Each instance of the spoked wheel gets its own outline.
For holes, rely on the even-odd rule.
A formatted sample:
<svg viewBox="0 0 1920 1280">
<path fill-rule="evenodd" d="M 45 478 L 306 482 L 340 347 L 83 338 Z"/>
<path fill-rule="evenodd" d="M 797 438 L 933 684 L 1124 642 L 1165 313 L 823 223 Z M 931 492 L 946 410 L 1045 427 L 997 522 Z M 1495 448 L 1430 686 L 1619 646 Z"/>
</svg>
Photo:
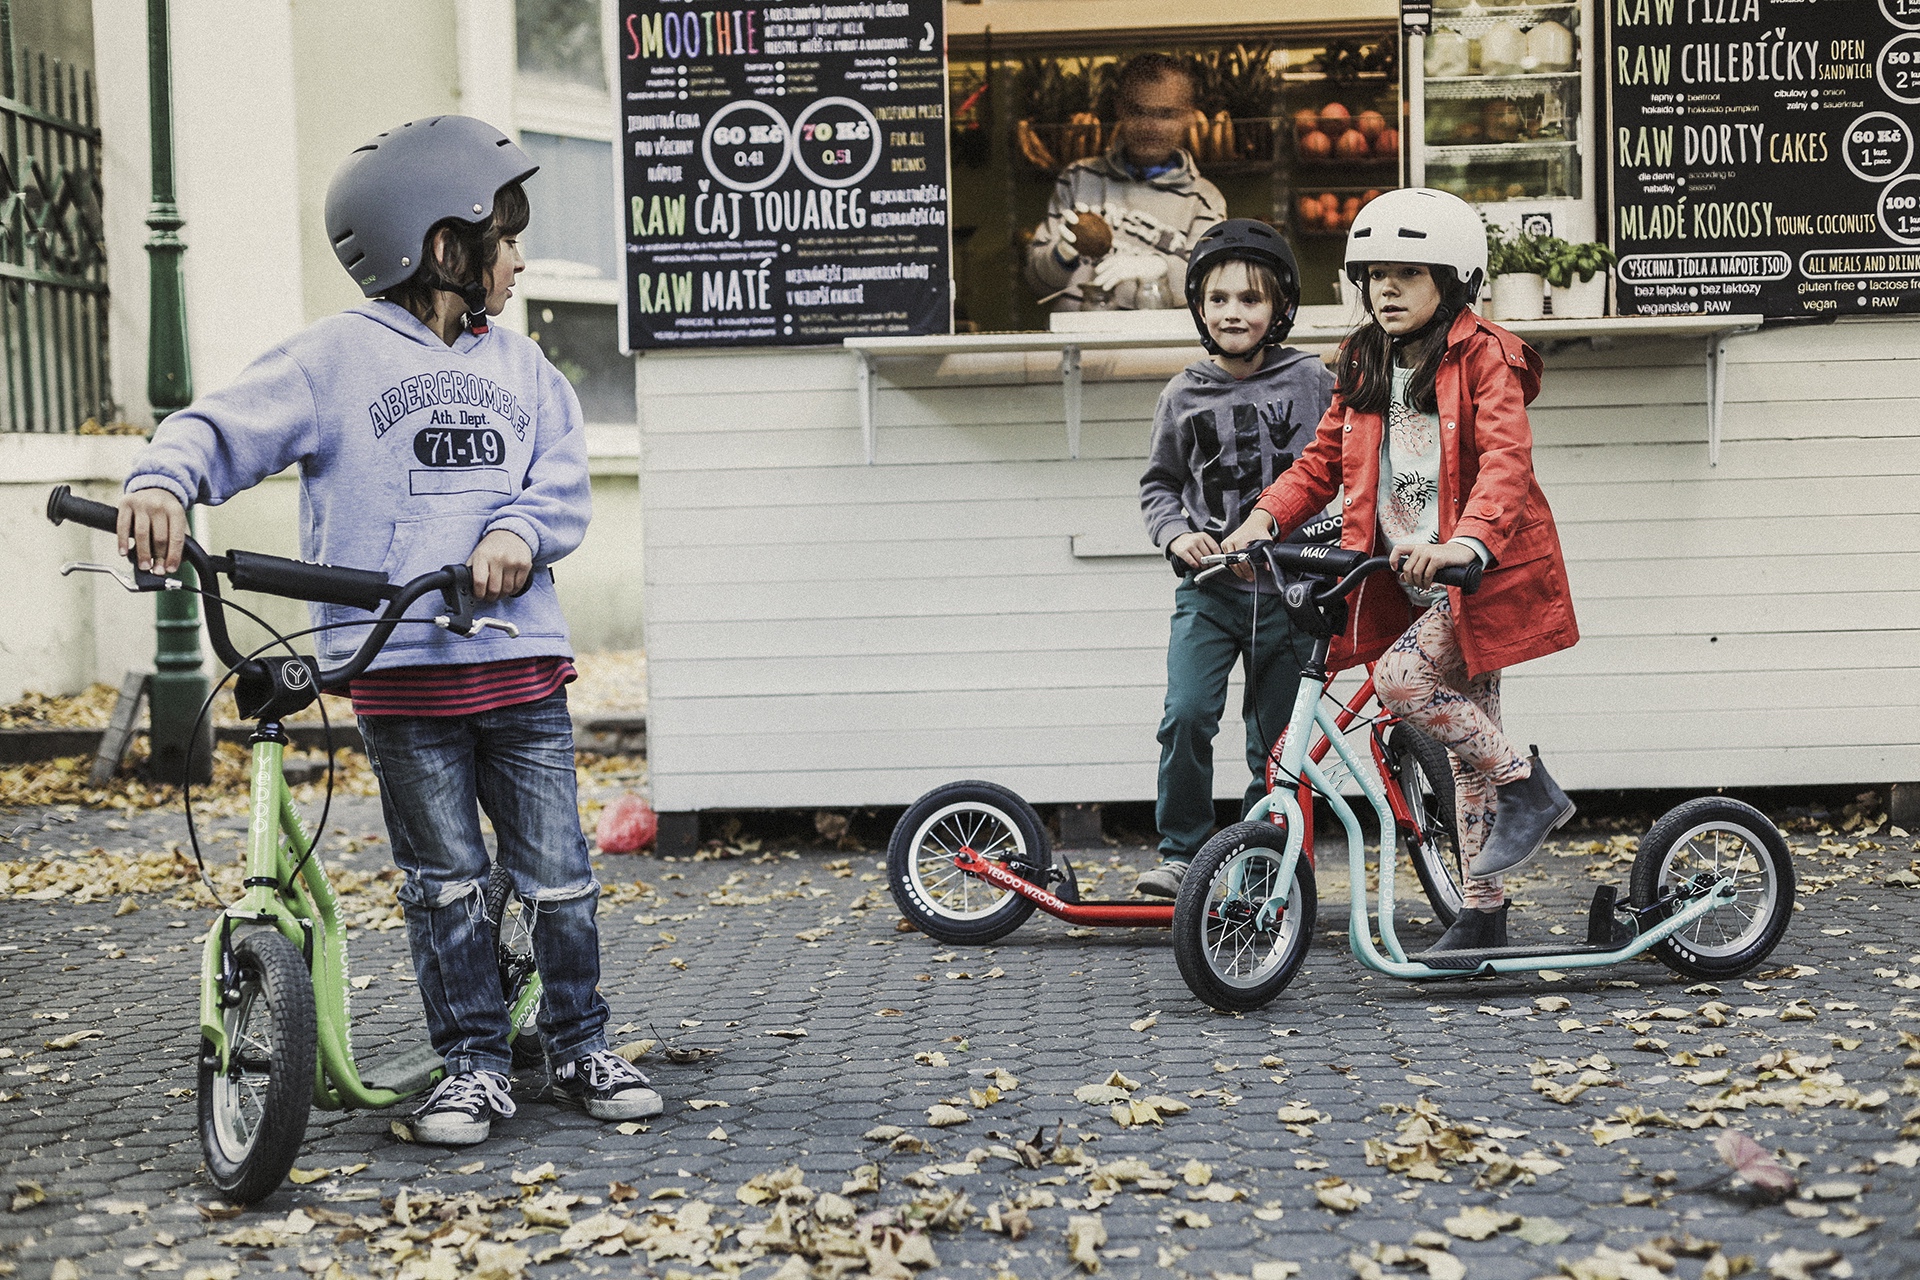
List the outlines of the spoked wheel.
<svg viewBox="0 0 1920 1280">
<path fill-rule="evenodd" d="M 930 937 L 949 944 L 985 944 L 1012 932 L 1032 914 L 1033 904 L 1018 894 L 957 869 L 955 859 L 964 849 L 1005 867 L 1038 886 L 1045 887 L 1052 856 L 1046 832 L 1036 812 L 1017 793 L 992 783 L 967 780 L 935 788 L 913 804 L 896 825 L 889 843 L 889 882 L 895 901 L 908 920 Z"/>
<path fill-rule="evenodd" d="M 1194 994 L 1213 1008 L 1244 1012 L 1261 1008 L 1275 998 L 1295 977 L 1308 951 L 1318 907 L 1312 865 L 1303 857 L 1297 861 L 1284 908 L 1274 917 L 1266 909 L 1276 894 L 1288 832 L 1272 822 L 1247 822 L 1224 828 L 1201 849 L 1183 879 L 1172 922 L 1175 956 L 1183 977 Z"/>
<path fill-rule="evenodd" d="M 223 1016 L 229 1067 L 222 1073 L 210 1045 L 202 1045 L 198 1092 L 199 1126 L 208 1177 L 221 1192 L 245 1204 L 260 1200 L 278 1188 L 295 1162 L 312 1105 L 316 1055 L 316 1014 L 310 977 L 300 951 L 276 931 L 259 930 L 242 937 L 233 947 L 234 975 Z"/>
<path fill-rule="evenodd" d="M 1774 824 L 1753 806 L 1722 797 L 1704 797 L 1685 802 L 1661 817 L 1642 840 L 1632 870 L 1631 899 L 1635 909 L 1659 908 L 1641 918 L 1643 930 L 1664 919 L 1723 880 L 1731 880 L 1736 892 L 1734 900 L 1713 908 L 1689 926 L 1651 948 L 1661 961 L 1682 975 L 1700 979 L 1730 978 L 1748 971 L 1766 958 L 1783 936 L 1794 909 L 1795 879 L 1789 849 Z"/>
<path fill-rule="evenodd" d="M 1388 766 L 1421 827 L 1418 839 L 1402 831 L 1399 843 L 1402 853 L 1409 859 L 1442 928 L 1452 925 L 1463 903 L 1453 764 L 1445 747 L 1406 722 L 1394 726 L 1384 746 Z"/>
<path fill-rule="evenodd" d="M 520 1007 L 528 988 L 538 980 L 533 944 L 534 908 L 514 892 L 511 875 L 497 862 L 490 872 L 485 901 L 487 917 L 494 930 L 497 963 L 503 999 L 513 1020 L 512 1061 L 516 1068 L 538 1067 L 544 1063 L 544 1046 L 536 1023 L 541 1001 L 537 992 Z"/>
</svg>

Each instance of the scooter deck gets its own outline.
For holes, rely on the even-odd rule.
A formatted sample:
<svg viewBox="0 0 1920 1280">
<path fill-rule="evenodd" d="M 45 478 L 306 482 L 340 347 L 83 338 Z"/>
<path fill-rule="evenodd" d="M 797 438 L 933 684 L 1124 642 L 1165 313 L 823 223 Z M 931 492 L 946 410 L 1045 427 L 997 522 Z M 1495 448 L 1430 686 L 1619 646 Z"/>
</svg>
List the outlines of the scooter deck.
<svg viewBox="0 0 1920 1280">
<path fill-rule="evenodd" d="M 1608 953 L 1614 949 L 1587 944 L 1558 944 L 1542 946 L 1519 946 L 1443 951 L 1428 951 L 1408 954 L 1408 960 L 1437 969 L 1454 970 L 1475 970 L 1488 961 L 1537 958 L 1542 959 Z"/>
<path fill-rule="evenodd" d="M 444 1066 L 442 1059 L 429 1045 L 418 1045 L 395 1056 L 370 1065 L 362 1075 L 362 1083 L 369 1089 L 390 1091 L 403 1094 L 417 1093 L 426 1087 L 434 1073 Z"/>
</svg>

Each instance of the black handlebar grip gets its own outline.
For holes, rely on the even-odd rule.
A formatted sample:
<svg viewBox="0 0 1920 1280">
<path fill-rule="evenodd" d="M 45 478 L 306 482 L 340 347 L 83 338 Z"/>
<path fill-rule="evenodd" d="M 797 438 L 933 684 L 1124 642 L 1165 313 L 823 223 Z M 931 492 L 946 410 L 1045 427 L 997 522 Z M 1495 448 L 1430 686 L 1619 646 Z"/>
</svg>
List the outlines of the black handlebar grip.
<svg viewBox="0 0 1920 1280">
<path fill-rule="evenodd" d="M 299 600 L 335 604 L 377 612 L 392 595 L 390 580 L 382 573 L 295 560 L 233 549 L 228 554 L 232 567 L 229 577 L 236 588 L 283 596 Z"/>
<path fill-rule="evenodd" d="M 105 532 L 116 532 L 118 515 L 117 508 L 72 495 L 69 485 L 55 486 L 50 495 L 47 507 L 47 518 L 56 526 L 68 520 Z"/>
<path fill-rule="evenodd" d="M 1484 565 L 1477 557 L 1474 561 L 1466 565 L 1446 567 L 1437 572 L 1434 579 L 1436 584 L 1458 588 L 1467 594 L 1475 593 L 1481 581 Z"/>
</svg>

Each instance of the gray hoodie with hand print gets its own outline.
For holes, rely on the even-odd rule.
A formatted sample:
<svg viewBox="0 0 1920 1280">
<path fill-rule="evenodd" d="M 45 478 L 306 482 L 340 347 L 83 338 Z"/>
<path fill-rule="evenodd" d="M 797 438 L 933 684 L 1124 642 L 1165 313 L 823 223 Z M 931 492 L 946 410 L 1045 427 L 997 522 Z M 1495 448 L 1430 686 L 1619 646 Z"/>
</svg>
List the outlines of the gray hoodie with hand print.
<svg viewBox="0 0 1920 1280">
<path fill-rule="evenodd" d="M 1283 345 L 1272 349 L 1261 369 L 1239 381 L 1211 360 L 1196 361 L 1170 380 L 1157 405 L 1146 470 L 1140 488 L 1142 513 L 1152 542 L 1170 557 L 1170 542 L 1186 532 L 1202 531 L 1221 539 L 1241 524 L 1262 492 L 1302 454 L 1331 403 L 1334 378 L 1317 357 Z M 1227 580 L 1250 592 L 1256 585 L 1231 576 Z"/>
</svg>

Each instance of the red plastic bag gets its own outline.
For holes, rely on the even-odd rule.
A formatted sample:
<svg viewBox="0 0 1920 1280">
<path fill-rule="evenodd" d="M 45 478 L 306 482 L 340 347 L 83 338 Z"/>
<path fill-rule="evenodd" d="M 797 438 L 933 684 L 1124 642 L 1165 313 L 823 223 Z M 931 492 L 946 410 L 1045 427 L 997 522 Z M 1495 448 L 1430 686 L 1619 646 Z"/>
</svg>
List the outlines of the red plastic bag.
<svg viewBox="0 0 1920 1280">
<path fill-rule="evenodd" d="M 640 796 L 628 792 L 615 799 L 602 810 L 596 828 L 595 839 L 599 850 L 609 853 L 632 853 L 653 846 L 657 832 L 658 818 L 654 809 Z"/>
</svg>

